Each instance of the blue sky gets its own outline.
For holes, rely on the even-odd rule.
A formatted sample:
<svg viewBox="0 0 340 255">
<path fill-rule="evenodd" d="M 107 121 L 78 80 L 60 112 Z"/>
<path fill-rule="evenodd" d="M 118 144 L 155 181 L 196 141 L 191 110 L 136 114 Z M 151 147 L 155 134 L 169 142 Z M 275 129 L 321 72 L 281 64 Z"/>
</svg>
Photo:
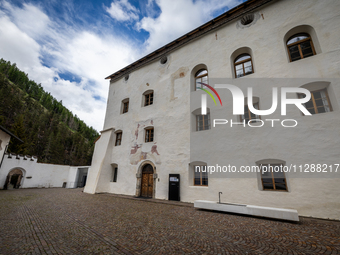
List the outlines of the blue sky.
<svg viewBox="0 0 340 255">
<path fill-rule="evenodd" d="M 103 127 L 109 83 L 104 78 L 125 66 L 188 32 L 241 3 L 245 0 L 113 0 L 98 1 L 94 0 L 74 0 L 62 1 L 58 0 L 4 1 L 0 0 L 0 57 L 17 64 L 20 69 L 28 73 L 29 78 L 39 83 L 58 100 L 62 100 L 64 105 L 85 122 L 99 131 Z"/>
</svg>

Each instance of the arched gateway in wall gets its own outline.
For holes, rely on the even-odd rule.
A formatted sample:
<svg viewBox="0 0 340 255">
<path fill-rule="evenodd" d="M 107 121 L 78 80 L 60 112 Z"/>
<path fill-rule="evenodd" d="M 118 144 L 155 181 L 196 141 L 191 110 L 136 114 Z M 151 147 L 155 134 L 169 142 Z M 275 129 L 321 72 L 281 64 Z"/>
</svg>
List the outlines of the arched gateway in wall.
<svg viewBox="0 0 340 255">
<path fill-rule="evenodd" d="M 155 197 L 155 186 L 156 182 L 155 179 L 157 175 L 155 173 L 155 169 L 154 165 L 150 162 L 146 161 L 148 162 L 145 162 L 141 165 L 140 166 L 138 170 L 137 177 L 136 196 L 140 197 L 151 198 Z"/>
<path fill-rule="evenodd" d="M 6 178 L 6 180 L 5 184 L 3 188 L 5 190 L 10 188 L 14 188 L 18 189 L 20 187 L 22 178 L 23 178 L 24 174 L 22 170 L 18 168 L 14 168 L 16 169 L 12 169 L 8 174 Z"/>
</svg>

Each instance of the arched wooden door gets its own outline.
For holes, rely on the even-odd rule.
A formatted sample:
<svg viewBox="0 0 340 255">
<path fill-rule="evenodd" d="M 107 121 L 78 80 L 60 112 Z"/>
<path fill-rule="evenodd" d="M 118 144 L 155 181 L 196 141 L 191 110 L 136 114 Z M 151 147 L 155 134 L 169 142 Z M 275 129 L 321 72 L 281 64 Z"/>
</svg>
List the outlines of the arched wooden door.
<svg viewBox="0 0 340 255">
<path fill-rule="evenodd" d="M 143 166 L 142 172 L 142 176 L 141 193 L 141 197 L 153 198 L 153 169 L 152 165 L 148 164 L 145 164 L 147 165 Z"/>
</svg>

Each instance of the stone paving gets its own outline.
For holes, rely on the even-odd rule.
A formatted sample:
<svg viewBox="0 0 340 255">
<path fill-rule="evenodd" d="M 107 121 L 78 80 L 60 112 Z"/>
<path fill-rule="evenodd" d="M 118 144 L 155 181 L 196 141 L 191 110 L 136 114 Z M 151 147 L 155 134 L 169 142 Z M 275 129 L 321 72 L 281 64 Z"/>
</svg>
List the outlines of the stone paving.
<svg viewBox="0 0 340 255">
<path fill-rule="evenodd" d="M 156 254 L 340 254 L 340 222 L 302 218 L 300 223 L 295 223 L 199 210 L 194 209 L 192 204 L 180 203 L 155 202 L 104 194 L 91 195 L 83 193 L 81 189 L 25 189 L 0 191 L 0 254 Z"/>
</svg>

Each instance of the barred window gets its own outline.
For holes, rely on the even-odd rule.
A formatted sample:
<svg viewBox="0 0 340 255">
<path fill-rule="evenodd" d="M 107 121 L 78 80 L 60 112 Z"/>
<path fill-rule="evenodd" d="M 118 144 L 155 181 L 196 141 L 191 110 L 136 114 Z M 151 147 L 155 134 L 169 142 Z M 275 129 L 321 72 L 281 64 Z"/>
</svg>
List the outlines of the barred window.
<svg viewBox="0 0 340 255">
<path fill-rule="evenodd" d="M 145 129 L 145 142 L 153 142 L 154 140 L 154 128 L 147 128 L 149 129 Z"/>
<path fill-rule="evenodd" d="M 205 114 L 207 115 L 196 115 L 196 131 L 209 130 L 210 128 L 210 113 Z"/>
</svg>

